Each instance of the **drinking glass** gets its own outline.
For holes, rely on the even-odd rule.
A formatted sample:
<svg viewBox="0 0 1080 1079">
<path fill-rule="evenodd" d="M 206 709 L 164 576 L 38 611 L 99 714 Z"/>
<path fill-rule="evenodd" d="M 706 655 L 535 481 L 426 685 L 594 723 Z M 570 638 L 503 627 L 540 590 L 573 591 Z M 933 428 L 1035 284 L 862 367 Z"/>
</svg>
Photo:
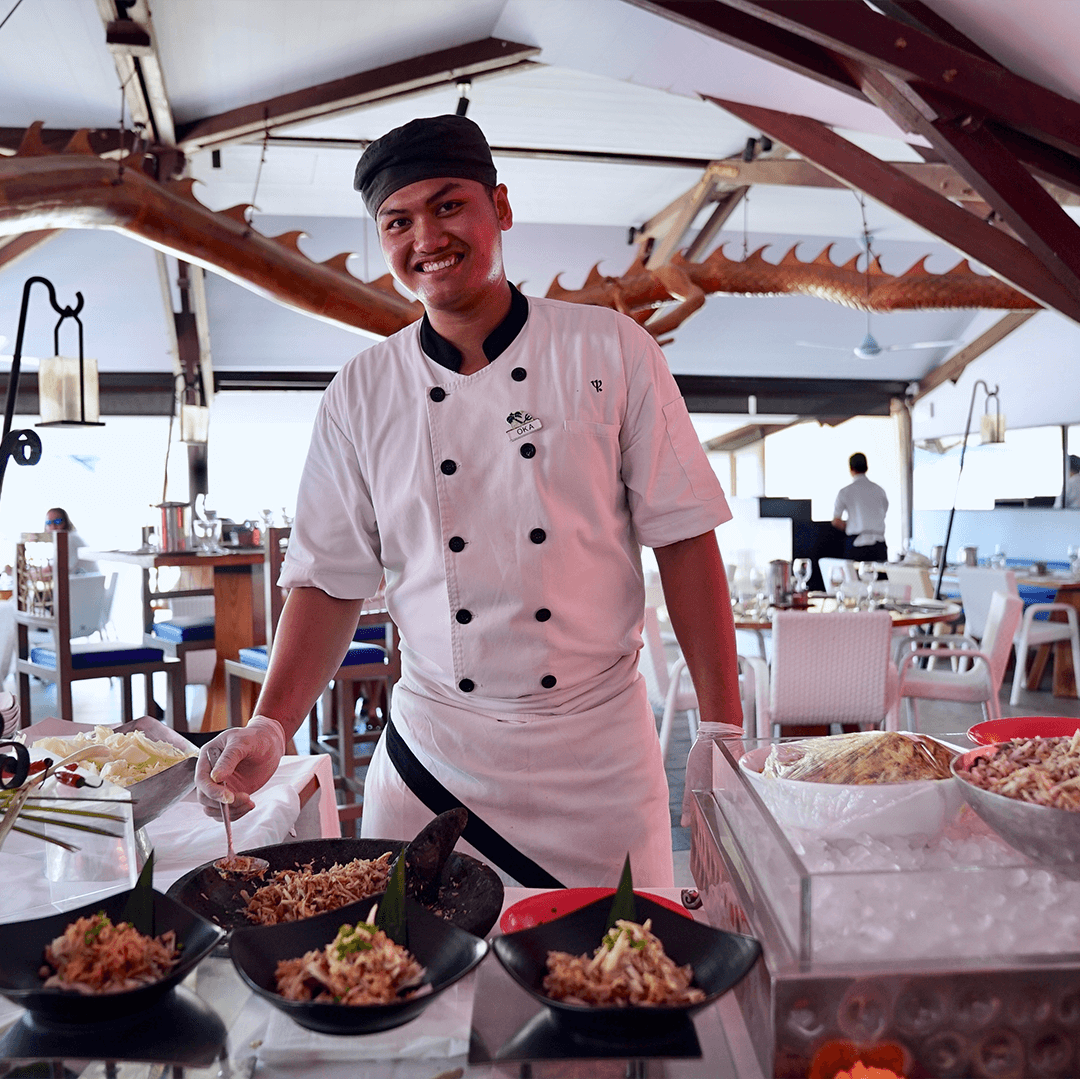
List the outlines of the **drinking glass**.
<svg viewBox="0 0 1080 1079">
<path fill-rule="evenodd" d="M 845 582 L 845 573 L 842 566 L 834 566 L 831 571 L 829 581 L 830 589 L 835 596 L 838 610 L 844 608 L 844 599 L 843 590 Z"/>
<path fill-rule="evenodd" d="M 795 591 L 800 592 L 806 591 L 808 581 L 812 571 L 812 564 L 810 558 L 795 558 L 792 563 L 792 567 L 795 583 Z"/>
<path fill-rule="evenodd" d="M 857 572 L 859 579 L 865 587 L 865 604 L 868 610 L 871 608 L 873 599 L 873 587 L 877 577 L 877 570 L 876 563 L 868 561 L 862 561 L 857 564 Z"/>
<path fill-rule="evenodd" d="M 1069 545 L 1067 553 L 1067 557 L 1069 562 L 1070 572 L 1075 576 L 1080 570 L 1080 546 L 1076 545 Z"/>
</svg>

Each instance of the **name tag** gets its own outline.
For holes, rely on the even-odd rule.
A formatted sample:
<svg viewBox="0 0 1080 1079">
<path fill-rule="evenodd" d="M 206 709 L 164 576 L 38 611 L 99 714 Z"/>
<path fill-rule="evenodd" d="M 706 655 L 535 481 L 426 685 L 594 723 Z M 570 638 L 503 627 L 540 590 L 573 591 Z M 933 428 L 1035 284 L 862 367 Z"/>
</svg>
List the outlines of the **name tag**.
<svg viewBox="0 0 1080 1079">
<path fill-rule="evenodd" d="M 542 428 L 542 422 L 537 419 L 533 419 L 525 423 L 506 432 L 508 439 L 512 442 L 520 439 Z"/>
</svg>

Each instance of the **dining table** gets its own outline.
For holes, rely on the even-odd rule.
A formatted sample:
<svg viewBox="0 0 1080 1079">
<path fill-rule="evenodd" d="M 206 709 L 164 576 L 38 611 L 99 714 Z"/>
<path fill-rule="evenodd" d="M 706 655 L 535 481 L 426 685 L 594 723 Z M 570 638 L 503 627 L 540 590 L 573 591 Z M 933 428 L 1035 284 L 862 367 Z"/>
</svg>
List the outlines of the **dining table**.
<svg viewBox="0 0 1080 1079">
<path fill-rule="evenodd" d="M 83 552 L 84 556 L 99 562 L 110 562 L 134 565 L 146 570 L 165 567 L 210 568 L 213 575 L 214 610 L 214 637 L 217 656 L 213 677 L 210 685 L 201 730 L 206 731 L 225 729 L 228 721 L 225 669 L 225 660 L 238 660 L 240 649 L 266 644 L 265 618 L 260 573 L 266 559 L 262 549 L 246 547 L 219 553 L 196 551 L 165 552 L 108 550 Z"/>
<path fill-rule="evenodd" d="M 927 599 L 907 603 L 887 602 L 876 608 L 889 611 L 895 628 L 907 628 L 954 621 L 963 610 L 959 603 Z M 756 631 L 764 631 L 772 629 L 772 613 L 776 608 L 771 607 L 763 613 L 734 613 L 735 628 Z M 841 610 L 853 614 L 860 613 L 838 606 L 836 598 L 823 594 L 811 594 L 809 606 L 803 611 L 809 616 Z"/>
</svg>

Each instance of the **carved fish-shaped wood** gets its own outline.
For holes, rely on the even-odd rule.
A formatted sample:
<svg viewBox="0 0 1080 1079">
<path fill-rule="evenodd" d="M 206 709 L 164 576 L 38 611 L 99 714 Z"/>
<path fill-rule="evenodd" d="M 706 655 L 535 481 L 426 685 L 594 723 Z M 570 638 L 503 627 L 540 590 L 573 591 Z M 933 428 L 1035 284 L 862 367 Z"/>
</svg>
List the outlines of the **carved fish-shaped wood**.
<svg viewBox="0 0 1080 1079">
<path fill-rule="evenodd" d="M 388 275 L 366 284 L 346 270 L 349 251 L 317 264 L 298 247 L 300 232 L 268 239 L 247 223 L 248 206 L 242 204 L 215 213 L 196 200 L 191 179 L 159 183 L 142 170 L 143 155 L 133 155 L 118 163 L 93 154 L 86 131 L 78 131 L 61 154 L 44 146 L 40 123 L 31 125 L 15 157 L 0 157 L 0 236 L 63 228 L 110 228 L 201 266 L 280 303 L 316 317 L 376 337 L 387 337 L 422 316 L 422 306 L 399 295 Z M 672 331 L 704 305 L 708 294 L 772 295 L 805 294 L 869 311 L 964 308 L 1035 309 L 1040 305 L 997 279 L 974 272 L 965 260 L 942 275 L 926 271 L 923 258 L 898 277 L 886 273 L 875 259 L 867 274 L 852 260 L 840 266 L 831 261 L 831 243 L 810 262 L 799 260 L 794 247 L 776 264 L 765 261 L 761 249 L 740 260 L 729 260 L 719 247 L 704 262 L 692 263 L 677 255 L 657 270 L 648 270 L 639 257 L 619 278 L 601 276 L 595 267 L 580 289 L 564 289 L 557 276 L 546 295 L 558 299 L 613 308 L 630 315 L 657 338 Z"/>
</svg>

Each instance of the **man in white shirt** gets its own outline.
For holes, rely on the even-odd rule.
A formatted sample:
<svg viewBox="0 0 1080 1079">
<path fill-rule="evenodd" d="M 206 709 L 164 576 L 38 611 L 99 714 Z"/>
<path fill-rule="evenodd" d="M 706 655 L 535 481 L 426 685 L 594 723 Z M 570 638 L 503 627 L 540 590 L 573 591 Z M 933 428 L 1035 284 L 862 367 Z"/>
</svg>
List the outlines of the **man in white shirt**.
<svg viewBox="0 0 1080 1079">
<path fill-rule="evenodd" d="M 1064 504 L 1060 493 L 1055 500 L 1054 508 L 1080 508 L 1080 456 L 1069 454 L 1068 459 L 1068 468 L 1069 474 L 1065 484 L 1064 493 Z"/>
<path fill-rule="evenodd" d="M 364 836 L 409 839 L 440 809 L 463 803 L 471 812 L 461 845 L 527 886 L 613 884 L 629 849 L 636 881 L 659 888 L 672 880 L 666 781 L 654 721 L 637 665 L 644 601 L 640 545 L 655 548 L 668 611 L 694 679 L 703 721 L 741 726 L 737 663 L 726 576 L 713 530 L 731 516 L 659 347 L 632 320 L 608 310 L 522 296 L 505 278 L 500 235 L 513 224 L 510 205 L 480 128 L 463 116 L 416 120 L 370 144 L 354 181 L 376 223 L 382 250 L 395 277 L 422 301 L 426 317 L 348 362 L 328 389 L 314 428 L 281 585 L 290 588 L 254 720 L 203 747 L 197 777 L 204 805 L 229 801 L 242 813 L 275 769 L 283 747 L 337 668 L 367 598 L 386 574 L 385 602 L 401 633 L 402 676 L 393 693 L 391 717 L 365 778 Z"/>
<path fill-rule="evenodd" d="M 852 560 L 882 562 L 888 560 L 884 531 L 888 500 L 884 489 L 867 478 L 868 466 L 866 456 L 859 451 L 849 458 L 849 467 L 853 481 L 838 492 L 832 526 L 846 533 L 845 558 Z"/>
</svg>

